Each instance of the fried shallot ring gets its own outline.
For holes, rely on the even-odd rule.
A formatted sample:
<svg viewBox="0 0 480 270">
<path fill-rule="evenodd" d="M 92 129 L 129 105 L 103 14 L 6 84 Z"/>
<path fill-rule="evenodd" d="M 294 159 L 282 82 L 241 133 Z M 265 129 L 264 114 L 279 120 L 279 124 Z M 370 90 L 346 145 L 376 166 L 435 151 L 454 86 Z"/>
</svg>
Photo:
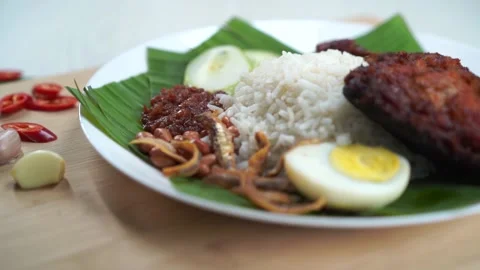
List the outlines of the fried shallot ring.
<svg viewBox="0 0 480 270">
<path fill-rule="evenodd" d="M 290 195 L 282 192 L 274 191 L 260 191 L 263 197 L 264 197 L 268 200 L 274 203 L 283 204 L 292 204 L 293 202 L 293 200 Z"/>
<path fill-rule="evenodd" d="M 265 175 L 267 177 L 274 177 L 279 175 L 283 169 L 284 167 L 284 155 L 282 155 L 274 167 L 268 171 Z"/>
<path fill-rule="evenodd" d="M 129 143 L 138 145 L 142 144 L 149 145 L 160 150 L 163 153 L 170 158 L 179 163 L 184 163 L 188 161 L 183 157 L 177 154 L 176 151 L 175 147 L 171 144 L 161 139 L 155 138 L 141 138 L 133 140 Z"/>
<path fill-rule="evenodd" d="M 248 166 L 247 171 L 255 175 L 259 175 L 263 170 L 263 168 L 268 157 L 270 149 L 270 143 L 267 136 L 262 132 L 256 132 L 255 134 L 255 138 L 258 145 L 260 149 L 252 155 L 248 161 Z"/>
<path fill-rule="evenodd" d="M 289 193 L 295 192 L 297 190 L 296 189 L 287 177 L 278 176 L 272 177 L 259 177 L 261 176 L 254 178 L 254 183 L 257 188 L 263 190 L 272 190 L 281 191 Z"/>
<path fill-rule="evenodd" d="M 191 176 L 197 173 L 200 166 L 201 155 L 199 150 L 193 142 L 187 141 L 173 141 L 172 144 L 176 149 L 181 149 L 190 153 L 191 155 L 190 159 L 185 162 L 178 165 L 164 168 L 162 171 L 163 174 L 168 177 L 173 176 Z"/>
<path fill-rule="evenodd" d="M 211 169 L 210 173 L 201 180 L 204 182 L 210 184 L 214 184 L 227 189 L 231 189 L 236 187 L 239 186 L 239 176 L 242 172 L 235 170 L 230 170 L 222 168 L 216 165 L 214 165 Z"/>
<path fill-rule="evenodd" d="M 262 196 L 271 202 L 274 203 L 282 205 L 293 204 L 298 202 L 302 200 L 301 197 L 295 194 L 289 194 L 284 192 L 272 190 L 257 190 Z M 239 194 L 245 194 L 239 188 L 235 188 L 231 190 Z"/>
<path fill-rule="evenodd" d="M 313 211 L 317 211 L 322 209 L 326 206 L 327 200 L 323 197 L 318 199 L 314 201 L 309 203 L 299 204 L 276 204 L 255 187 L 252 183 L 251 175 L 247 174 L 241 174 L 240 178 L 241 184 L 238 191 L 245 196 L 252 202 L 263 209 L 267 210 L 271 212 L 287 214 L 305 214 Z"/>
<path fill-rule="evenodd" d="M 228 189 L 232 189 L 240 185 L 239 178 L 239 174 L 244 172 L 223 169 L 217 166 L 212 166 L 210 174 L 203 178 L 203 182 L 210 184 L 214 184 L 222 187 Z M 286 177 L 274 177 L 270 178 L 257 176 L 252 180 L 259 190 L 263 190 L 280 191 L 290 193 L 297 191 L 295 188 Z"/>
</svg>

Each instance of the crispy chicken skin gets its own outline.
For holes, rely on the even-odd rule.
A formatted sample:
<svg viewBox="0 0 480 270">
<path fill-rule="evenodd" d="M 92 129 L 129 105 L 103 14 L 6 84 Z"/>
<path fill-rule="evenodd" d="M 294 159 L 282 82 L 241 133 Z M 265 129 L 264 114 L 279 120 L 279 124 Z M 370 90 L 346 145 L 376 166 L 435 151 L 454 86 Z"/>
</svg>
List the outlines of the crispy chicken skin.
<svg viewBox="0 0 480 270">
<path fill-rule="evenodd" d="M 385 129 L 408 145 L 412 150 L 425 155 L 438 164 L 455 165 L 464 169 L 480 171 L 480 78 L 461 65 L 459 60 L 435 53 L 389 53 L 369 56 L 365 58 L 370 65 L 356 68 L 345 79 L 344 95 L 349 101 L 371 119 L 382 125 Z"/>
<path fill-rule="evenodd" d="M 357 44 L 354 40 L 346 39 L 342 39 L 340 40 L 335 40 L 323 43 L 321 43 L 316 46 L 316 52 L 321 52 L 330 49 L 338 50 L 343 52 L 347 52 L 353 55 L 358 56 L 366 56 L 370 54 L 367 50 Z"/>
</svg>

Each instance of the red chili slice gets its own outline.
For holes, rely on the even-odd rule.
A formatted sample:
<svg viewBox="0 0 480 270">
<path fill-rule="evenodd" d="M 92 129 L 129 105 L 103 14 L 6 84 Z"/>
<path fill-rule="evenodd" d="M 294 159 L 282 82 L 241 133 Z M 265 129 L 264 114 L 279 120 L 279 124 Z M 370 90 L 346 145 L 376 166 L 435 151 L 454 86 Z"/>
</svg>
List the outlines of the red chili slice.
<svg viewBox="0 0 480 270">
<path fill-rule="evenodd" d="M 16 112 L 24 108 L 28 100 L 31 99 L 30 95 L 29 95 L 25 93 L 15 93 L 2 97 L 0 100 L 0 112 L 3 113 L 11 113 Z"/>
<path fill-rule="evenodd" d="M 0 82 L 4 82 L 17 80 L 21 78 L 22 74 L 22 72 L 17 70 L 0 70 Z"/>
<path fill-rule="evenodd" d="M 66 96 L 59 96 L 56 98 L 51 100 L 39 99 L 33 99 L 29 100 L 26 104 L 26 108 L 31 110 L 48 111 L 59 111 L 64 110 L 75 107 L 77 101 L 74 97 Z"/>
<path fill-rule="evenodd" d="M 31 142 L 43 143 L 53 141 L 57 139 L 57 136 L 52 132 L 46 128 L 41 125 L 33 123 L 23 122 L 16 122 L 12 123 L 8 123 L 0 126 L 5 129 L 11 128 L 14 129 L 18 132 L 20 137 L 22 141 Z"/>
<path fill-rule="evenodd" d="M 63 88 L 61 85 L 54 83 L 43 83 L 39 84 L 35 84 L 32 91 L 35 97 L 41 99 L 53 99 L 57 98 L 60 92 Z"/>
</svg>

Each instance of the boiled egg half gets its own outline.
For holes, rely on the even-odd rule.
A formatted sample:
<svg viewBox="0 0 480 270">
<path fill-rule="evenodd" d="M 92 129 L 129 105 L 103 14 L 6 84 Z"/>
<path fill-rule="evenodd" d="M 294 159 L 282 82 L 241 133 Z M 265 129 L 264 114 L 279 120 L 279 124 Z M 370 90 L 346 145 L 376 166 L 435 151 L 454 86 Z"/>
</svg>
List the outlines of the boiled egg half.
<svg viewBox="0 0 480 270">
<path fill-rule="evenodd" d="M 326 198 L 329 208 L 345 210 L 363 210 L 380 208 L 398 199 L 405 190 L 410 178 L 410 164 L 405 158 L 387 149 L 380 147 L 372 147 L 356 144 L 341 146 L 334 143 L 323 143 L 299 145 L 288 151 L 285 155 L 285 169 L 288 177 L 300 192 L 311 199 Z"/>
</svg>

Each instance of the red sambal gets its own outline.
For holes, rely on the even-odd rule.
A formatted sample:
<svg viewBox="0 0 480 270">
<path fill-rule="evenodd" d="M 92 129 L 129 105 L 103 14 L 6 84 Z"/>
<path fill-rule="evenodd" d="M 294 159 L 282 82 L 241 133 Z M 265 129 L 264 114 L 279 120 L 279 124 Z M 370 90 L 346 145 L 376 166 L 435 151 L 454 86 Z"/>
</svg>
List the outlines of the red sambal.
<svg viewBox="0 0 480 270">
<path fill-rule="evenodd" d="M 173 136 L 180 135 L 187 131 L 196 131 L 202 136 L 208 135 L 208 131 L 204 129 L 203 125 L 196 120 L 196 116 L 209 110 L 207 105 L 211 104 L 221 108 L 223 107 L 213 93 L 208 92 L 203 89 L 181 85 L 177 85 L 170 89 L 163 89 L 160 94 L 151 99 L 151 108 L 145 108 L 142 117 L 142 121 L 144 130 L 153 133 L 156 128 L 167 128 Z"/>
</svg>

